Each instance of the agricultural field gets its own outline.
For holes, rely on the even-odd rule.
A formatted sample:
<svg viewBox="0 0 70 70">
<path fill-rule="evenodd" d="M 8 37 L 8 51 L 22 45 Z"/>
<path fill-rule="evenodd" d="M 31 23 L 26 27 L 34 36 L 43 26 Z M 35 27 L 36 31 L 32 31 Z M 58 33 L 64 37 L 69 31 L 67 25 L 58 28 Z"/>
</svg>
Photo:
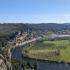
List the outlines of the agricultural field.
<svg viewBox="0 0 70 70">
<path fill-rule="evenodd" d="M 70 41 L 68 40 L 59 40 L 55 41 L 51 41 L 37 42 L 39 43 L 36 42 L 32 43 L 27 47 L 22 50 L 23 55 L 27 56 L 27 57 L 39 59 L 46 60 L 50 60 L 54 61 L 65 62 L 65 63 L 70 62 Z"/>
</svg>

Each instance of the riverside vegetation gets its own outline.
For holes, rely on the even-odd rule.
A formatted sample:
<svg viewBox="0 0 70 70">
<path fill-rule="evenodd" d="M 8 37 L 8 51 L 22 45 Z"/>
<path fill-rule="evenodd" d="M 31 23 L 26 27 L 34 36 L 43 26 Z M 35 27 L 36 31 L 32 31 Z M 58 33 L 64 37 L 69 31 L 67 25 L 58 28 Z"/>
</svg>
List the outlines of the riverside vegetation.
<svg viewBox="0 0 70 70">
<path fill-rule="evenodd" d="M 12 60 L 11 58 L 12 62 L 11 60 L 12 65 L 12 69 L 15 70 L 24 69 L 25 70 L 29 70 L 27 69 L 32 70 L 38 70 L 38 64 L 37 59 L 35 60 L 34 65 L 31 65 L 30 60 L 29 62 L 29 58 L 27 63 L 25 63 L 25 62 L 20 60 L 17 58 L 12 56 Z"/>
<path fill-rule="evenodd" d="M 43 60 L 56 61 L 65 63 L 69 63 L 70 61 L 70 54 L 69 56 L 70 52 L 70 40 L 52 40 L 48 41 L 44 41 L 36 42 L 31 43 L 28 47 L 25 47 L 22 51 L 24 57 L 35 58 Z"/>
<path fill-rule="evenodd" d="M 7 23 L 1 24 L 0 22 L 0 36 L 1 34 L 0 39 L 0 55 L 2 55 L 6 60 L 7 61 L 8 61 L 6 65 L 7 69 L 8 70 L 12 70 L 12 69 L 11 67 L 14 67 L 12 66 L 11 65 L 11 63 L 15 64 L 12 62 L 11 61 L 11 50 L 10 52 L 11 48 L 13 48 L 15 46 L 16 42 L 16 38 L 18 35 L 18 40 L 17 40 L 19 43 L 24 42 L 35 38 L 42 37 L 40 38 L 45 38 L 45 39 L 49 37 L 50 39 L 52 33 L 53 34 L 57 34 L 55 35 L 60 34 L 65 34 L 69 35 L 70 33 L 70 27 L 69 25 L 61 24 L 52 23 L 48 24 L 50 23 L 45 24 L 47 23 L 35 24 L 30 24 L 26 23 L 28 24 L 20 23 L 16 24 L 18 23 Z M 32 58 L 35 58 L 47 60 L 50 59 L 48 60 L 53 60 L 62 61 L 69 62 L 69 49 L 70 51 L 69 44 L 69 40 L 62 40 L 61 43 L 59 43 L 59 41 L 52 41 L 36 42 L 31 44 L 26 48 L 24 48 L 23 52 L 24 56 Z M 21 42 L 19 38 L 24 38 L 23 37 L 23 36 L 25 35 L 26 33 L 26 35 L 23 40 L 21 39 Z M 67 37 L 65 37 L 65 39 L 70 39 Z M 60 44 L 62 45 L 57 45 L 58 43 Z M 20 35 L 17 34 L 21 33 L 20 34 Z M 64 44 L 61 44 L 62 42 Z M 18 61 L 14 62 L 17 63 L 17 62 Z M 14 66 L 15 67 L 16 70 L 16 66 Z M 15 60 L 14 58 L 13 61 Z M 2 70 L 4 70 L 3 68 Z"/>
</svg>

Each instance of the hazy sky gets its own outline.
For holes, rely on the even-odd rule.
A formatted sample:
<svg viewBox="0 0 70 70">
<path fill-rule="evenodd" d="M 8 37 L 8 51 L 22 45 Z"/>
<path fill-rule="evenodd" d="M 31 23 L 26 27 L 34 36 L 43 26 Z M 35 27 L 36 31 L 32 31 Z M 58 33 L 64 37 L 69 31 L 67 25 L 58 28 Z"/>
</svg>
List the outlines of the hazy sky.
<svg viewBox="0 0 70 70">
<path fill-rule="evenodd" d="M 0 21 L 1 23 L 8 22 L 17 22 L 20 23 L 18 22 L 29 23 L 61 23 L 70 22 L 70 0 L 0 0 Z"/>
</svg>

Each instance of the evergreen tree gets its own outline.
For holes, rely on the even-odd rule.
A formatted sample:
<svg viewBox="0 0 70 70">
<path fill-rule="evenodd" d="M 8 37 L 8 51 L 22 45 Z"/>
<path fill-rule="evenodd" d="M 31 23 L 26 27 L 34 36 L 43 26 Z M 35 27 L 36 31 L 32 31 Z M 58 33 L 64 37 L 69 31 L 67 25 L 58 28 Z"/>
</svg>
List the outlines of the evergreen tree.
<svg viewBox="0 0 70 70">
<path fill-rule="evenodd" d="M 26 67 L 24 67 L 24 70 L 26 70 Z"/>
<path fill-rule="evenodd" d="M 60 55 L 60 49 L 58 49 L 56 54 L 59 55 Z"/>
<path fill-rule="evenodd" d="M 0 35 L 0 47 L 5 47 L 7 45 L 7 41 Z"/>
<path fill-rule="evenodd" d="M 29 60 L 28 59 L 27 66 L 32 69 L 32 65 L 31 65 Z"/>
<path fill-rule="evenodd" d="M 0 41 L 0 47 L 2 47 L 2 43 Z"/>
<path fill-rule="evenodd" d="M 34 70 L 38 70 L 38 63 L 36 58 L 34 65 Z"/>
</svg>

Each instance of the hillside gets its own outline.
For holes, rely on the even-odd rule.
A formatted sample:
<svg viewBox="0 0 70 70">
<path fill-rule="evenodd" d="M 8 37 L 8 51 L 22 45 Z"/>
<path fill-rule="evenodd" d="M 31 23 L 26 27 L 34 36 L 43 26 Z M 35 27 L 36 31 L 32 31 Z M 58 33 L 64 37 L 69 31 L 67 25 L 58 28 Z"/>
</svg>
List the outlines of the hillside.
<svg viewBox="0 0 70 70">
<path fill-rule="evenodd" d="M 13 23 L 15 24 L 9 23 L 11 24 L 0 24 L 0 34 L 2 34 L 2 36 L 8 40 L 8 39 L 12 39 L 16 36 L 14 35 L 17 35 L 19 31 L 24 32 L 28 31 L 29 28 L 31 30 L 29 27 L 24 24 L 17 24 Z"/>
<path fill-rule="evenodd" d="M 11 62 L 10 64 L 11 58 L 11 50 L 10 52 L 11 48 L 14 48 L 14 46 L 18 46 L 31 41 L 35 41 L 37 39 L 46 38 L 47 35 L 49 39 L 50 37 L 51 39 L 51 34 L 55 35 L 56 34 L 60 34 L 58 35 L 63 34 L 70 34 L 70 26 L 68 25 L 61 24 L 51 23 L 46 23 L 34 24 L 30 24 L 26 23 L 28 24 L 20 23 L 3 23 L 5 24 L 0 24 L 0 51 L 1 57 L 0 55 L 1 59 L 0 57 L 2 64 L 3 62 L 2 66 L 1 70 L 2 69 L 4 64 L 5 64 L 4 59 L 6 60 L 6 65 L 8 66 L 4 66 L 9 70 L 10 69 L 11 70 Z M 63 38 L 66 39 L 68 39 L 68 37 Z M 57 39 L 59 38 L 54 38 Z M 14 66 L 17 64 L 13 65 Z M 2 57 L 3 55 L 3 59 Z"/>
<path fill-rule="evenodd" d="M 50 24 L 48 23 L 32 24 L 28 24 L 20 23 L 9 23 L 11 24 L 7 23 L 3 23 L 5 24 L 0 24 L 0 35 L 1 33 L 3 37 L 7 39 L 7 40 L 12 39 L 16 36 L 14 35 L 17 35 L 20 30 L 21 32 L 21 34 L 25 32 L 29 32 L 29 33 L 33 31 L 37 32 L 35 33 L 39 35 L 39 33 L 48 32 L 49 31 L 50 32 L 62 34 L 63 33 L 69 34 L 70 32 L 70 26 L 68 25 L 61 24 L 51 23 Z"/>
<path fill-rule="evenodd" d="M 70 23 L 64 23 L 64 25 L 70 25 Z"/>
</svg>

